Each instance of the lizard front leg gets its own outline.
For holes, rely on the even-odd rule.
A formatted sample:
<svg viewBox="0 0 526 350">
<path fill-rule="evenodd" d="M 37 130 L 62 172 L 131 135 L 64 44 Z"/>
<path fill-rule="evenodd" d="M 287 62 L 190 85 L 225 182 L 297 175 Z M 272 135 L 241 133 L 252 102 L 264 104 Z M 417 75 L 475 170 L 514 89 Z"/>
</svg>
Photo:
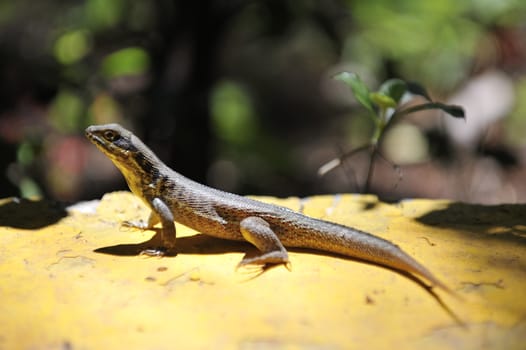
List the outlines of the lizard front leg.
<svg viewBox="0 0 526 350">
<path fill-rule="evenodd" d="M 261 218 L 252 216 L 244 219 L 240 222 L 240 230 L 243 237 L 262 252 L 260 255 L 249 258 L 244 258 L 238 265 L 237 267 L 249 265 L 272 265 L 283 264 L 290 270 L 290 263 L 287 252 L 277 236 L 272 230 L 268 222 Z"/>
<path fill-rule="evenodd" d="M 123 224 L 130 227 L 134 227 L 142 229 L 151 229 L 160 221 L 162 225 L 161 236 L 161 242 L 162 246 L 154 249 L 147 249 L 141 252 L 141 254 L 152 256 L 161 256 L 175 247 L 176 239 L 176 232 L 173 215 L 167 204 L 162 201 L 161 199 L 156 197 L 151 201 L 152 213 L 151 211 L 147 224 L 142 221 L 138 222 L 124 222 Z"/>
</svg>

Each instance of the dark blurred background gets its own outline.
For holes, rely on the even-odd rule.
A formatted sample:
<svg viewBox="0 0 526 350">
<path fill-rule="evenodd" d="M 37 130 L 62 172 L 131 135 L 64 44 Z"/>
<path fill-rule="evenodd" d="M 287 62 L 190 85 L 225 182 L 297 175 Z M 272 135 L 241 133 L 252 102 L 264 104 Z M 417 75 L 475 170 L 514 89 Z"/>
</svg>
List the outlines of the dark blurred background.
<svg viewBox="0 0 526 350">
<path fill-rule="evenodd" d="M 435 111 L 410 115 L 387 135 L 382 151 L 385 157 L 401 166 L 399 172 L 381 158 L 377 162 L 370 191 L 388 200 L 412 197 L 448 198 L 479 203 L 524 202 L 526 195 L 526 2 L 517 0 L 443 0 L 437 1 L 389 0 L 307 1 L 285 0 L 255 1 L 39 0 L 0 1 L 0 196 L 40 196 L 69 201 L 100 197 L 104 192 L 127 188 L 117 169 L 82 135 L 86 125 L 118 122 L 135 131 L 170 167 L 197 181 L 238 193 L 282 196 L 363 191 L 369 154 L 362 152 L 322 178 L 317 175 L 318 167 L 369 140 L 373 126 L 348 89 L 330 77 L 344 70 L 357 72 L 373 90 L 385 79 L 396 77 L 423 84 L 435 100 L 462 105 L 466 109 L 467 121 L 457 120 Z"/>
</svg>

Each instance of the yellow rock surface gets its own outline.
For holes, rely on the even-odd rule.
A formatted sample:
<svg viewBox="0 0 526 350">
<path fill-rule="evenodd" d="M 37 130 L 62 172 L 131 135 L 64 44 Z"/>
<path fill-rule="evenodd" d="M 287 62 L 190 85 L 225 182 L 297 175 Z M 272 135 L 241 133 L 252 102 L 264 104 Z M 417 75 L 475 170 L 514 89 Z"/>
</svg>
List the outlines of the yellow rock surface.
<svg viewBox="0 0 526 350">
<path fill-rule="evenodd" d="M 178 225 L 178 256 L 154 258 L 137 255 L 156 233 L 121 227 L 121 221 L 146 218 L 149 212 L 140 201 L 127 192 L 107 194 L 101 201 L 86 203 L 65 210 L 53 203 L 6 199 L 0 202 L 0 349 L 173 349 L 210 348 L 219 349 L 311 349 L 440 349 L 451 348 L 474 349 L 525 349 L 526 342 L 526 205 L 515 205 L 490 207 L 429 200 L 409 200 L 394 204 L 381 203 L 373 196 L 344 195 L 286 199 L 260 198 L 266 201 L 286 206 L 312 216 L 356 227 L 392 241 L 418 260 L 455 291 L 458 297 L 436 290 L 436 297 L 411 278 L 385 268 L 328 254 L 296 250 L 289 251 L 292 264 L 291 273 L 282 267 L 274 268 L 255 278 L 251 271 L 234 269 L 245 253 L 254 251 L 250 245 L 210 238 Z"/>
</svg>

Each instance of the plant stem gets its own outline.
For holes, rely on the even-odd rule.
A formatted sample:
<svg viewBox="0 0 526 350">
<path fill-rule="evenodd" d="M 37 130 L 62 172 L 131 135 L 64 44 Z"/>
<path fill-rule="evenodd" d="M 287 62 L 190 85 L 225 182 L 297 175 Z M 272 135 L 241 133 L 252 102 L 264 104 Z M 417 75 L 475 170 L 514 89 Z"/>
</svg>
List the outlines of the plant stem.
<svg viewBox="0 0 526 350">
<path fill-rule="evenodd" d="M 371 147 L 371 155 L 369 158 L 369 162 L 366 181 L 363 193 L 369 193 L 373 174 L 374 172 L 375 162 L 375 158 L 377 154 L 377 144 L 372 144 Z"/>
</svg>

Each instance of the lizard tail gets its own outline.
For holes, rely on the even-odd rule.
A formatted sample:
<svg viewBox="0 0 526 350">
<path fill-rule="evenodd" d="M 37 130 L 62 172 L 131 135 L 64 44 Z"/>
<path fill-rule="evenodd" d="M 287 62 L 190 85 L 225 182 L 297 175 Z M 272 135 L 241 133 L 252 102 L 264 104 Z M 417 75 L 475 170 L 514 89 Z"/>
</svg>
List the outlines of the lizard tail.
<svg viewBox="0 0 526 350">
<path fill-rule="evenodd" d="M 418 278 L 427 280 L 432 286 L 439 288 L 450 294 L 455 295 L 455 293 L 437 278 L 426 268 L 405 252 L 396 245 L 384 239 L 350 227 L 311 218 L 314 222 L 304 227 L 305 230 L 298 230 L 301 236 L 301 246 L 306 248 L 317 249 L 335 253 L 367 261 L 412 274 Z"/>
</svg>

